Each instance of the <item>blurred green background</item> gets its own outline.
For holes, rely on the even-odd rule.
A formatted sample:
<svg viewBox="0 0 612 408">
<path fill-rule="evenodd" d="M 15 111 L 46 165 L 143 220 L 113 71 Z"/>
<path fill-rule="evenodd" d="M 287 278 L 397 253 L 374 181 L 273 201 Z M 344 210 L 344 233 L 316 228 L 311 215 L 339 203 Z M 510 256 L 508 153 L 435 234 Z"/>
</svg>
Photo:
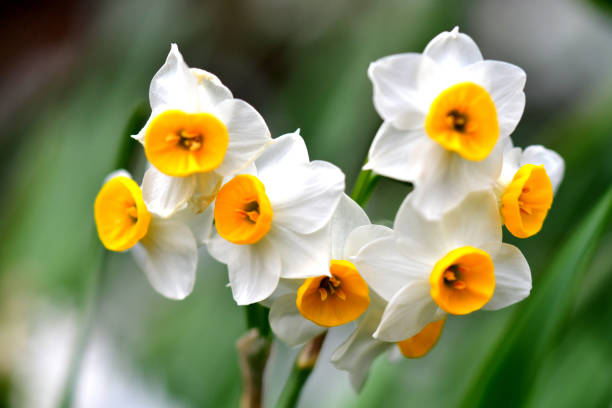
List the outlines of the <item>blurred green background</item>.
<svg viewBox="0 0 612 408">
<path fill-rule="evenodd" d="M 76 387 L 76 407 L 237 407 L 241 383 L 234 341 L 245 331 L 244 311 L 233 303 L 224 266 L 210 259 L 203 248 L 194 293 L 183 302 L 168 301 L 155 293 L 128 254 L 112 254 L 102 273 L 100 301 L 90 299 L 103 251 L 94 234 L 93 199 L 125 142 L 125 127 L 134 109 L 147 102 L 149 81 L 165 59 L 171 42 L 177 42 L 188 64 L 216 73 L 238 98 L 247 100 L 265 117 L 274 137 L 301 128 L 312 158 L 332 161 L 344 170 L 351 188 L 380 120 L 373 107 L 366 71 L 369 62 L 388 54 L 421 50 L 434 35 L 457 25 L 476 40 L 486 58 L 512 62 L 528 72 L 526 112 L 513 137 L 516 145 L 543 144 L 558 151 L 567 161 L 566 175 L 541 234 L 526 240 L 506 239 L 523 250 L 532 268 L 535 286 L 529 299 L 506 310 L 449 319 L 439 345 L 424 359 L 393 362 L 382 356 L 375 363 L 363 392 L 357 396 L 350 388 L 347 375 L 324 361 L 342 338 L 330 338 L 302 397 L 300 407 L 453 406 L 606 407 L 612 404 L 612 231 L 609 220 L 612 197 L 606 194 L 612 179 L 612 22 L 608 3 L 564 0 L 387 1 L 345 0 L 237 0 L 211 1 L 111 0 L 94 2 L 71 0 L 60 2 L 27 1 L 2 4 L 0 102 L 0 406 L 55 407 L 59 402 L 79 336 L 88 319 L 93 322 Z M 409 187 L 383 179 L 367 208 L 372 221 L 389 224 Z M 297 351 L 275 343 L 266 377 L 266 403 L 272 407 Z M 143 173 L 144 156 L 131 168 L 138 180 Z"/>
</svg>

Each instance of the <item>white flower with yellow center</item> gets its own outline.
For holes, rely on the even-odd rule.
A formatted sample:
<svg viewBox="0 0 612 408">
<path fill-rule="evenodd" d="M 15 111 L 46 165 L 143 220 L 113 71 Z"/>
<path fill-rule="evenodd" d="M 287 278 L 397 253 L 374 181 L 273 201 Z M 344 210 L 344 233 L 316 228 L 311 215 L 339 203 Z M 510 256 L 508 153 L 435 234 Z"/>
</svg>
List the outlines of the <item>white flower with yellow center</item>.
<svg viewBox="0 0 612 408">
<path fill-rule="evenodd" d="M 357 227 L 371 224 L 366 214 L 349 196 L 343 195 L 329 226 L 331 239 L 328 255 L 328 274 L 301 280 L 282 279 L 276 292 L 266 303 L 271 303 L 269 320 L 272 329 L 277 336 L 290 346 L 302 344 L 331 327 L 340 326 L 355 320 L 367 310 L 370 303 L 370 298 L 368 286 L 355 267 L 348 259 L 355 254 L 361 246 L 360 237 L 356 236 L 351 242 L 347 240 L 350 233 Z"/>
<path fill-rule="evenodd" d="M 216 76 L 205 71 L 187 66 L 176 45 L 172 44 L 170 52 L 165 63 L 152 79 L 149 92 L 152 114 L 144 128 L 134 138 L 143 144 L 147 158 L 154 167 L 147 171 L 143 183 L 143 193 L 150 210 L 164 217 L 170 216 L 195 196 L 201 207 L 197 211 L 203 211 L 212 200 L 223 178 L 234 174 L 254 160 L 271 140 L 268 129 L 263 119 L 254 108 L 242 100 L 234 99 L 229 89 L 224 86 Z"/>
<path fill-rule="evenodd" d="M 195 280 L 197 261 L 197 247 L 195 238 L 190 228 L 182 222 L 172 218 L 164 219 L 149 211 L 143 199 L 141 189 L 126 171 L 119 171 L 111 174 L 97 195 L 94 206 L 94 216 L 99 237 L 104 246 L 111 251 L 122 251 L 131 250 L 137 262 L 144 272 L 152 286 L 161 294 L 172 299 L 183 299 L 192 291 Z"/>
<path fill-rule="evenodd" d="M 428 220 L 415 208 L 412 196 L 407 197 L 397 213 L 393 231 L 363 247 L 352 261 L 373 289 L 388 303 L 374 335 L 379 341 L 398 342 L 414 336 L 430 323 L 438 321 L 447 314 L 464 315 L 480 309 L 495 310 L 505 307 L 521 300 L 529 294 L 531 287 L 531 277 L 529 267 L 522 253 L 514 246 L 502 243 L 502 233 L 498 206 L 494 195 L 489 192 L 470 193 L 455 209 L 446 213 L 439 220 Z"/>
<path fill-rule="evenodd" d="M 529 146 L 524 151 L 520 148 L 515 148 L 509 139 L 504 150 L 504 161 L 501 175 L 497 181 L 495 190 L 499 197 L 501 212 L 507 229 L 515 236 L 519 238 L 526 238 L 534 235 L 540 231 L 553 201 L 553 196 L 562 180 L 565 167 L 564 161 L 559 154 L 540 145 Z"/>
<path fill-rule="evenodd" d="M 499 61 L 484 60 L 477 46 L 472 39 L 456 29 L 441 33 L 429 43 L 422 54 L 411 53 L 388 56 L 372 63 L 367 71 L 374 88 L 374 105 L 384 122 L 376 135 L 369 152 L 369 160 L 365 167 L 385 176 L 416 184 L 412 200 L 428 219 L 437 218 L 460 202 L 469 192 L 490 189 L 501 172 L 504 141 L 515 128 L 522 114 L 525 102 L 524 87 L 526 75 L 519 67 Z"/>
<path fill-rule="evenodd" d="M 344 190 L 344 174 L 334 165 L 321 161 L 310 162 L 305 144 L 297 131 L 277 138 L 256 161 L 251 174 L 239 174 L 223 185 L 218 194 L 214 206 L 214 218 L 216 232 L 207 245 L 211 255 L 228 266 L 230 284 L 235 301 L 240 305 L 258 302 L 270 296 L 276 288 L 280 278 L 295 279 L 329 275 L 329 230 L 328 226 Z"/>
</svg>

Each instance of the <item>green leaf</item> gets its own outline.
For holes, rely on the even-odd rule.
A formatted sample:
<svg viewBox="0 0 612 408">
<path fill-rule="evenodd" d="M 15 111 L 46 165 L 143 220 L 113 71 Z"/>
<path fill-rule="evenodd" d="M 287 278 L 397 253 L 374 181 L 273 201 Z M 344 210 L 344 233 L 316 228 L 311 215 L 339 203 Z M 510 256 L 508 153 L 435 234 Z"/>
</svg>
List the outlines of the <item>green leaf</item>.
<svg viewBox="0 0 612 408">
<path fill-rule="evenodd" d="M 609 188 L 589 214 L 581 223 L 559 251 L 544 276 L 535 284 L 530 297 L 521 304 L 504 333 L 476 377 L 472 381 L 462 402 L 464 407 L 524 406 L 529 400 L 540 364 L 555 347 L 562 335 L 565 322 L 571 317 L 579 289 L 588 269 L 589 264 L 608 224 L 612 213 L 612 188 Z"/>
</svg>

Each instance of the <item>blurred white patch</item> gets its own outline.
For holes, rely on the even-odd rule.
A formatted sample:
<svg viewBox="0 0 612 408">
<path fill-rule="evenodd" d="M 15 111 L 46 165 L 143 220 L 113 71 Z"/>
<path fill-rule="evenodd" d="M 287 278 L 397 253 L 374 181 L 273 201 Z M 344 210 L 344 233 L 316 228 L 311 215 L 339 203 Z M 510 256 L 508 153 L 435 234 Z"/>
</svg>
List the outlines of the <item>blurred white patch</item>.
<svg viewBox="0 0 612 408">
<path fill-rule="evenodd" d="M 61 400 L 69 365 L 79 333 L 75 312 L 54 310 L 47 306 L 43 315 L 34 323 L 21 359 L 17 363 L 15 383 L 19 395 L 14 402 L 16 407 L 37 408 L 55 408 Z M 185 406 L 168 395 L 161 383 L 141 377 L 127 359 L 122 357 L 110 338 L 105 333 L 95 333 L 90 340 L 82 363 L 82 367 L 76 386 L 74 408 L 141 407 L 154 408 L 181 408 Z"/>
<path fill-rule="evenodd" d="M 609 77 L 609 67 L 612 62 L 612 28 L 606 15 L 586 1 L 567 0 L 511 1 L 497 1 L 481 0 L 474 3 L 469 13 L 470 19 L 470 35 L 477 40 L 486 58 L 509 61 L 522 67 L 528 73 L 526 87 L 528 104 L 545 104 L 553 100 L 574 98 L 589 88 L 599 86 L 603 80 Z"/>
</svg>

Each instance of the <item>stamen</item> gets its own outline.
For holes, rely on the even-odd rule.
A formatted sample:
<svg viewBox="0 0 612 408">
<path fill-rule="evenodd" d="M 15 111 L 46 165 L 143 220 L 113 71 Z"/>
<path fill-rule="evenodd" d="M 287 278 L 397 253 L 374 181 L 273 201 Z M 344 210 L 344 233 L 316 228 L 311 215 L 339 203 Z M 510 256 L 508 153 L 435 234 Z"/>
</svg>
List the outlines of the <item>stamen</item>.
<svg viewBox="0 0 612 408">
<path fill-rule="evenodd" d="M 453 282 L 453 288 L 460 290 L 461 290 L 465 289 L 467 285 L 466 284 L 465 282 L 461 280 L 458 280 Z"/>
<path fill-rule="evenodd" d="M 126 211 L 128 216 L 135 222 L 137 221 L 138 217 L 138 211 L 136 205 L 131 205 L 133 206 L 128 207 Z"/>
<path fill-rule="evenodd" d="M 320 287 L 318 290 L 320 294 L 321 300 L 321 301 L 325 301 L 327 299 L 328 295 L 328 293 L 326 289 Z"/>
<path fill-rule="evenodd" d="M 468 119 L 466 115 L 456 110 L 451 110 L 447 115 L 446 121 L 448 125 L 458 132 L 464 133 L 466 130 L 466 126 L 468 123 Z"/>
<path fill-rule="evenodd" d="M 180 136 L 174 133 L 170 133 L 166 136 L 165 140 L 166 142 L 171 143 L 175 143 L 179 141 L 180 140 Z"/>
<path fill-rule="evenodd" d="M 453 271 L 449 269 L 444 272 L 443 277 L 446 283 L 452 282 L 457 280 L 457 278 L 454 271 Z"/>
</svg>

